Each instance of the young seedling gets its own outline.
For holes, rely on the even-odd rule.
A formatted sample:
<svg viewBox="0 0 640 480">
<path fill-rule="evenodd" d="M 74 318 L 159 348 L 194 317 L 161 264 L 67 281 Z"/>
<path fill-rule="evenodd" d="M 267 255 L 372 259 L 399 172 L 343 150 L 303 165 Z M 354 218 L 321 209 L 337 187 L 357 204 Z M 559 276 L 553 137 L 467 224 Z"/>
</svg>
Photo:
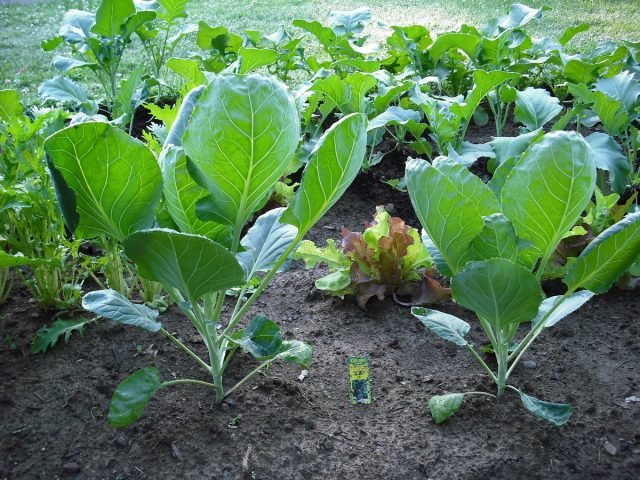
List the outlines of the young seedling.
<svg viewBox="0 0 640 480">
<path fill-rule="evenodd" d="M 424 236 L 435 263 L 442 273 L 452 276 L 451 287 L 453 300 L 476 313 L 497 360 L 497 371 L 492 370 L 465 337 L 471 328 L 468 323 L 450 314 L 423 308 L 413 308 L 412 313 L 436 335 L 468 349 L 497 387 L 498 398 L 508 389 L 518 392 L 525 407 L 533 413 L 557 425 L 565 424 L 573 411 L 570 405 L 546 402 L 527 395 L 507 382 L 523 355 L 542 332 L 576 310 L 595 294 L 603 293 L 637 260 L 640 249 L 640 213 L 630 214 L 600 234 L 567 269 L 563 279 L 568 289 L 563 295 L 545 298 L 539 282 L 557 246 L 574 225 L 591 200 L 595 188 L 596 166 L 592 149 L 580 135 L 572 132 L 554 132 L 546 135 L 533 143 L 522 155 L 500 164 L 489 187 L 463 167 L 450 159 L 442 157 L 431 164 L 422 160 L 411 160 L 406 167 L 407 184 L 412 203 L 425 230 Z M 430 403 L 433 417 L 440 423 L 461 407 L 464 393 L 434 397 Z M 518 341 L 520 325 L 530 322 L 530 331 Z"/>
<path fill-rule="evenodd" d="M 263 205 L 289 164 L 299 143 L 300 124 L 294 99 L 283 84 L 271 76 L 219 74 L 206 88 L 200 87 L 184 98 L 179 115 L 171 129 L 158 162 L 145 145 L 106 123 L 88 123 L 71 126 L 53 135 L 44 143 L 60 202 L 70 229 L 83 236 L 107 236 L 120 242 L 143 278 L 159 282 L 194 326 L 207 348 L 208 360 L 203 359 L 162 326 L 156 310 L 133 303 L 110 289 L 85 294 L 83 308 L 116 321 L 160 333 L 188 354 L 206 372 L 210 381 L 187 378 L 161 382 L 159 369 L 152 366 L 141 369 L 123 381 L 114 394 L 109 415 L 111 426 L 124 427 L 139 419 L 148 401 L 160 389 L 179 384 L 196 384 L 213 389 L 218 404 L 248 380 L 276 360 L 292 361 L 306 368 L 311 360 L 312 346 L 297 340 L 285 340 L 277 324 L 264 315 L 257 315 L 240 327 L 247 313 L 311 227 L 325 214 L 351 183 L 361 167 L 366 147 L 366 116 L 359 114 L 347 115 L 324 133 L 311 155 L 299 187 L 288 209 L 278 208 L 262 214 L 242 237 L 245 226 Z M 224 373 L 238 347 L 254 356 L 260 363 L 234 386 L 223 385 Z M 157 207 L 161 196 L 174 228 L 155 228 Z M 240 290 L 230 315 L 223 315 L 226 290 L 234 287 Z M 252 281 L 259 276 L 258 286 Z"/>
</svg>

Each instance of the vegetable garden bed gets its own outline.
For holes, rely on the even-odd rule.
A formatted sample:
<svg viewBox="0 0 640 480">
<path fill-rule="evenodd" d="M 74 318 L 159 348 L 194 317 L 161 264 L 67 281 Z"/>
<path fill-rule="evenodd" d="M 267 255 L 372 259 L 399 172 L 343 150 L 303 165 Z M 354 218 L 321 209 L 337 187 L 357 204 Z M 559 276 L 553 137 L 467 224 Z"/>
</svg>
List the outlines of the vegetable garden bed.
<svg viewBox="0 0 640 480">
<path fill-rule="evenodd" d="M 44 357 L 27 354 L 33 330 L 51 321 L 52 313 L 32 305 L 23 291 L 0 309 L 1 329 L 15 336 L 16 350 L 1 349 L 0 360 L 3 381 L 0 471 L 3 478 L 97 478 L 276 479 L 320 478 L 465 479 L 520 478 L 536 479 L 635 478 L 640 468 L 639 437 L 640 403 L 624 400 L 637 395 L 640 380 L 639 309 L 637 291 L 616 290 L 596 298 L 558 325 L 526 356 L 528 361 L 516 371 L 514 381 L 536 396 L 569 401 L 576 413 L 562 429 L 524 413 L 516 396 L 494 401 L 471 397 L 452 422 L 436 426 L 429 417 L 427 399 L 435 394 L 462 389 L 492 391 L 492 384 L 466 352 L 433 336 L 403 308 L 388 299 L 381 303 L 374 299 L 365 313 L 352 301 L 323 296 L 311 287 L 318 273 L 304 270 L 299 261 L 292 269 L 279 275 L 253 310 L 280 319 L 285 336 L 304 339 L 315 345 L 314 361 L 305 380 L 299 382 L 300 367 L 275 363 L 265 377 L 260 376 L 221 408 L 216 407 L 210 391 L 194 386 L 160 392 L 151 402 L 142 420 L 124 431 L 110 428 L 105 419 L 114 386 L 125 376 L 146 365 L 155 363 L 166 375 L 197 376 L 198 370 L 179 350 L 158 337 L 103 321 L 87 330 L 85 336 L 58 346 Z M 309 234 L 315 242 L 338 237 L 341 225 L 358 230 L 380 201 L 396 206 L 394 213 L 413 222 L 403 195 L 362 174 L 326 218 Z M 372 405 L 349 405 L 346 358 L 355 355 L 370 357 L 373 399 Z M 195 339 L 192 327 L 172 308 L 161 317 L 168 328 L 187 341 Z M 449 302 L 440 309 L 472 322 L 472 314 Z M 471 340 L 480 345 L 484 340 L 477 324 L 471 332 Z M 251 363 L 245 354 L 237 362 L 238 370 L 245 371 Z M 548 284 L 549 294 L 556 294 L 557 284 Z M 203 344 L 188 343 L 202 354 Z M 65 467 L 80 473 L 64 475 Z"/>
<path fill-rule="evenodd" d="M 330 26 L 301 19 L 292 23 L 304 36 L 246 30 L 241 36 L 222 26 L 184 24 L 186 2 L 103 0 L 95 12 L 66 11 L 58 35 L 41 43 L 45 51 L 64 51 L 52 61 L 64 74 L 41 83 L 41 104 L 24 107 L 16 90 L 0 90 L 0 323 L 6 336 L 0 352 L 2 420 L 0 478 L 572 478 L 636 478 L 640 469 L 638 338 L 640 311 L 640 43 L 606 41 L 589 53 L 569 54 L 566 45 L 589 26 L 569 27 L 557 40 L 531 38 L 524 27 L 546 11 L 514 3 L 507 14 L 479 28 L 469 25 L 434 36 L 422 26 L 390 27 L 384 50 L 373 48 L 365 31 L 373 16 L 368 8 L 330 13 Z M 126 73 L 122 61 L 136 38 L 147 59 Z M 79 70 L 90 75 L 100 88 L 100 99 L 73 78 Z M 191 36 L 199 50 L 181 58 L 173 56 Z"/>
</svg>

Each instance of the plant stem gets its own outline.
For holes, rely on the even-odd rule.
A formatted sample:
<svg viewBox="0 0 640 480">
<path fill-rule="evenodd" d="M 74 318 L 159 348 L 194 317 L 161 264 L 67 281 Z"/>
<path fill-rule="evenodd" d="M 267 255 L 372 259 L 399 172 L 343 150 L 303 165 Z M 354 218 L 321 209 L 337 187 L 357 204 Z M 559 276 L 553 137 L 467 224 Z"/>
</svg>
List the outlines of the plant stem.
<svg viewBox="0 0 640 480">
<path fill-rule="evenodd" d="M 268 360 L 264 362 L 254 369 L 229 390 L 226 393 L 223 398 L 223 399 L 231 394 L 248 380 L 262 369 L 267 366 L 274 361 L 277 357 Z"/>
<path fill-rule="evenodd" d="M 210 388 L 215 388 L 215 385 L 211 383 L 199 380 L 193 379 L 176 379 L 178 380 L 168 381 L 161 383 L 160 388 L 163 388 L 175 385 L 186 384 L 192 384 L 204 386 Z"/>
<path fill-rule="evenodd" d="M 487 392 L 477 391 L 472 391 L 468 392 L 463 392 L 463 395 L 478 395 L 487 396 L 494 399 L 497 398 L 496 395 Z"/>
<path fill-rule="evenodd" d="M 269 282 L 277 272 L 282 265 L 297 246 L 306 233 L 306 231 L 302 232 L 299 232 L 295 239 L 283 253 L 271 269 L 263 279 L 260 284 L 252 295 L 230 320 L 229 323 L 223 332 L 222 336 L 227 336 L 239 321 L 246 313 L 253 304 L 260 296 Z"/>
<path fill-rule="evenodd" d="M 508 375 L 507 371 L 508 369 L 508 363 L 507 354 L 508 348 L 501 342 L 495 347 L 498 347 L 497 351 L 495 352 L 498 365 L 497 385 L 498 389 L 498 397 L 501 397 L 504 393 L 506 382 Z"/>
<path fill-rule="evenodd" d="M 173 342 L 190 356 L 203 368 L 208 372 L 206 373 L 211 373 L 211 367 L 204 361 L 195 353 L 169 332 L 163 328 L 159 329 L 167 338 Z"/>
<path fill-rule="evenodd" d="M 478 354 L 472 346 L 468 343 L 465 345 L 475 358 L 481 365 L 489 375 L 492 380 L 494 383 L 498 383 L 497 377 L 496 376 L 490 368 Z"/>
<path fill-rule="evenodd" d="M 519 344 L 517 348 L 508 356 L 508 361 L 512 361 L 511 365 L 507 373 L 507 377 L 509 376 L 525 352 L 531 344 L 537 337 L 544 326 L 547 318 L 564 302 L 567 297 L 573 293 L 576 289 L 571 289 L 564 294 L 554 305 L 544 317 L 536 324 Z"/>
</svg>

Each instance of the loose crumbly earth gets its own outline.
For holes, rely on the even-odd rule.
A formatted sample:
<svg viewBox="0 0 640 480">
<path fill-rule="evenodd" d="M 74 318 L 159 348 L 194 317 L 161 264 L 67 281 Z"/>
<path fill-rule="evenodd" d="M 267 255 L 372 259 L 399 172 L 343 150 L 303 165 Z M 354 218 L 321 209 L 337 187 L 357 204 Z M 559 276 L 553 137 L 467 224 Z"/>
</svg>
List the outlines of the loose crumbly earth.
<svg viewBox="0 0 640 480">
<path fill-rule="evenodd" d="M 354 301 L 325 297 L 313 290 L 313 280 L 323 273 L 295 266 L 276 278 L 251 313 L 262 312 L 279 322 L 286 336 L 314 344 L 314 361 L 304 382 L 299 382 L 300 368 L 289 364 L 274 364 L 266 376 L 258 376 L 222 407 L 216 407 L 210 391 L 191 385 L 159 391 L 138 423 L 121 431 L 108 427 L 106 420 L 111 394 L 119 382 L 140 367 L 157 365 L 164 380 L 182 377 L 203 378 L 197 366 L 164 338 L 104 321 L 88 326 L 84 337 L 75 337 L 41 356 L 28 354 L 30 337 L 41 325 L 51 322 L 55 312 L 41 310 L 20 289 L 0 310 L 2 337 L 13 337 L 15 350 L 4 340 L 0 350 L 0 479 L 324 479 L 640 479 L 640 403 L 624 400 L 640 394 L 640 292 L 616 290 L 598 297 L 540 337 L 536 346 L 526 355 L 527 365 L 516 370 L 511 382 L 528 393 L 545 400 L 571 403 L 576 411 L 566 426 L 555 427 L 527 413 L 512 391 L 499 401 L 469 397 L 461 411 L 447 423 L 434 425 L 426 403 L 433 394 L 474 390 L 494 391 L 493 385 L 467 352 L 427 332 L 405 307 L 371 299 L 368 312 L 360 310 Z M 341 225 L 357 230 L 371 218 L 377 204 L 386 204 L 411 225 L 418 226 L 407 197 L 377 181 L 381 174 L 362 175 L 309 236 L 316 242 L 338 237 Z M 370 405 L 349 405 L 346 364 L 349 355 L 370 358 L 374 402 Z M 159 319 L 198 352 L 205 353 L 190 324 L 173 307 Z M 485 340 L 472 314 L 451 302 L 438 307 L 472 322 L 471 340 L 479 346 Z M 238 355 L 229 369 L 231 382 L 256 365 L 247 355 Z M 387 172 L 394 167 L 388 161 L 380 171 Z"/>
</svg>

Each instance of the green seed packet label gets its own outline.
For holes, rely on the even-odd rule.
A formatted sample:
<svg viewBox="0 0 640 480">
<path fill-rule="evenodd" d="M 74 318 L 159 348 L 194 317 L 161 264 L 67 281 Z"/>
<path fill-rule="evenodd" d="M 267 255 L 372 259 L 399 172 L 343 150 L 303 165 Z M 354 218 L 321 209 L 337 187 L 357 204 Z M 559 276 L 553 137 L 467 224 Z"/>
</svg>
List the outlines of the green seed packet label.
<svg viewBox="0 0 640 480">
<path fill-rule="evenodd" d="M 349 400 L 351 404 L 371 404 L 371 390 L 370 379 L 369 360 L 366 358 L 351 357 L 347 360 L 349 379 Z"/>
</svg>

